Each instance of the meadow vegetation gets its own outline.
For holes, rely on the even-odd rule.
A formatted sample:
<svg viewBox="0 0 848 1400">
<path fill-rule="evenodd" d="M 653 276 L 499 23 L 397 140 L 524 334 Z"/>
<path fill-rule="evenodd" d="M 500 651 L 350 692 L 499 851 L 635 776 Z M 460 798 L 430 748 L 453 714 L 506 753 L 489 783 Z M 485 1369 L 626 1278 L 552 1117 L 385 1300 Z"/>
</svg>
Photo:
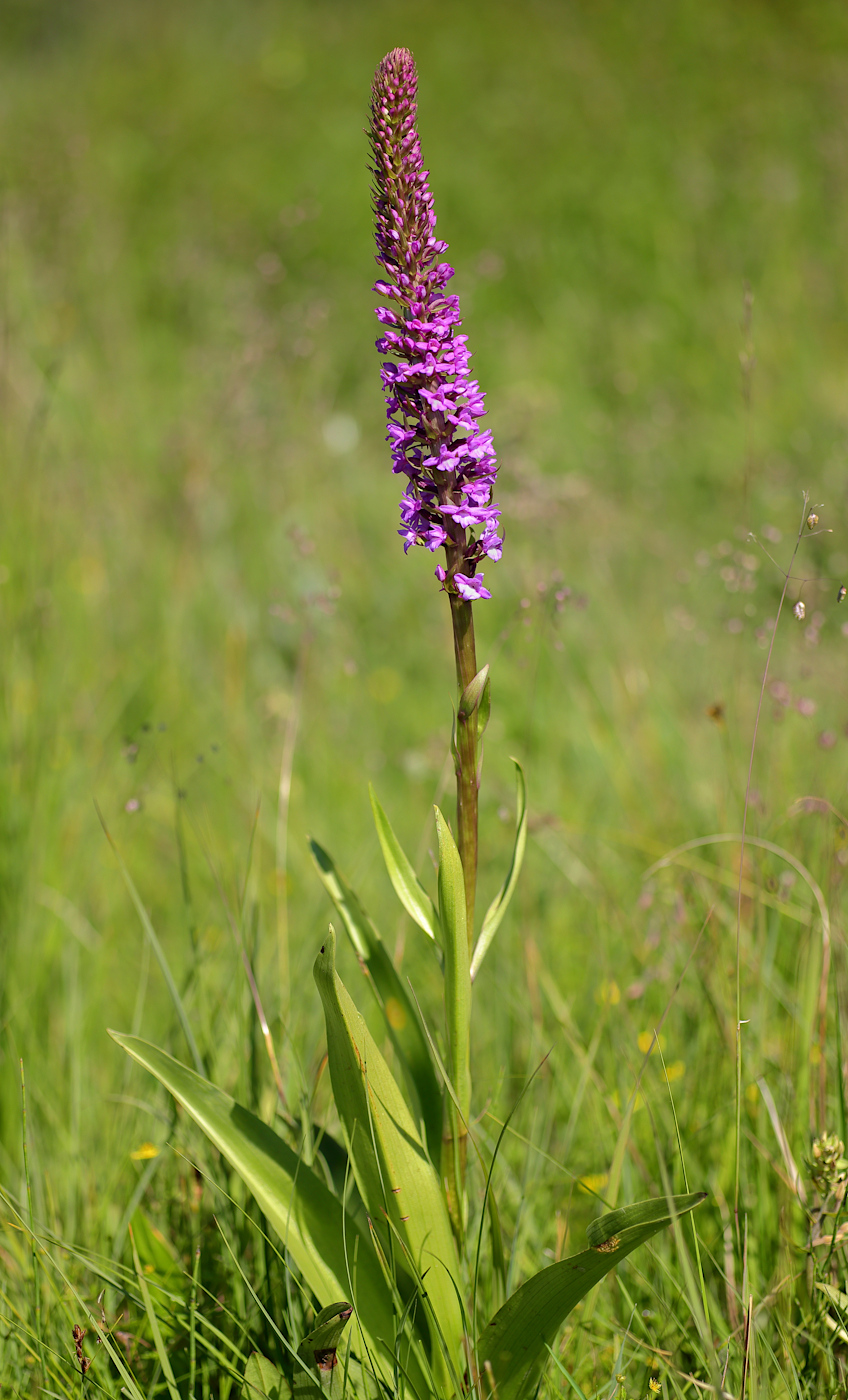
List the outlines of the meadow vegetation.
<svg viewBox="0 0 848 1400">
<path fill-rule="evenodd" d="M 474 1129 L 487 1152 L 514 1108 L 495 1171 L 513 1287 L 545 1263 L 581 1249 L 600 1205 L 704 1188 L 705 1206 L 626 1262 L 571 1315 L 543 1385 L 576 1396 L 745 1395 L 845 1396 L 848 1373 L 848 1270 L 839 1233 L 844 1185 L 844 892 L 848 868 L 848 605 L 836 601 L 848 573 L 848 17 L 839 3 L 506 0 L 367 4 L 11 0 L 0 17 L 0 642 L 0 1395 L 118 1396 L 124 1383 L 88 1320 L 101 1315 L 142 1395 L 240 1396 L 246 1358 L 257 1348 L 282 1365 L 313 1319 L 262 1216 L 237 1177 L 163 1091 L 107 1037 L 107 1026 L 144 1036 L 189 1064 L 193 1054 L 131 889 L 151 921 L 207 1076 L 270 1124 L 279 1102 L 241 951 L 256 973 L 291 1120 L 336 1131 L 326 1074 L 324 1024 L 311 970 L 331 913 L 306 838 L 329 847 L 427 1007 L 439 978 L 418 930 L 398 912 L 371 818 L 368 782 L 432 886 L 433 801 L 449 806 L 453 660 L 447 607 L 422 550 L 403 560 L 378 378 L 365 123 L 372 70 L 389 47 L 408 44 L 419 62 L 422 142 L 498 452 L 506 550 L 476 615 L 478 658 L 493 669 L 481 802 L 480 908 L 498 889 L 512 844 L 515 755 L 527 776 L 530 835 L 520 885 L 474 988 Z M 735 838 L 666 857 L 697 838 L 740 833 L 760 693 L 744 857 Z M 799 528 L 802 538 L 762 690 L 771 632 Z M 356 956 L 340 941 L 339 969 L 365 1011 Z M 807 531 L 804 491 L 820 519 Z"/>
</svg>

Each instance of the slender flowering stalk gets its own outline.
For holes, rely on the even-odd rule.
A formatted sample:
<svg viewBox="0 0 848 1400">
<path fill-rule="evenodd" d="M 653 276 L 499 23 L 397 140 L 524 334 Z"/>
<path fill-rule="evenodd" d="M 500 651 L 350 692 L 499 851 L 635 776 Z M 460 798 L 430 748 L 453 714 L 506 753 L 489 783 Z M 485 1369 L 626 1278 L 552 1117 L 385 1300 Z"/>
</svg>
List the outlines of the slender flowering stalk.
<svg viewBox="0 0 848 1400">
<path fill-rule="evenodd" d="M 461 327 L 459 298 L 444 291 L 455 270 L 439 259 L 449 245 L 435 237 L 436 219 L 416 126 L 417 77 L 413 57 L 407 49 L 394 49 L 380 64 L 373 83 L 369 131 L 373 160 L 377 261 L 385 271 L 373 288 L 390 302 L 375 312 L 384 328 L 376 348 L 390 358 L 381 365 L 394 473 L 407 478 L 401 501 L 401 534 L 406 552 L 413 545 L 446 552 L 435 573 L 450 599 L 459 695 L 456 744 L 458 845 L 463 863 L 469 945 L 473 937 L 477 857 L 477 715 L 464 709 L 461 696 L 477 671 L 471 603 L 491 596 L 478 569 L 484 558 L 501 559 L 500 510 L 492 501 L 497 466 L 490 431 L 479 428 L 484 396 L 477 381 L 469 377 L 469 353 Z"/>
</svg>

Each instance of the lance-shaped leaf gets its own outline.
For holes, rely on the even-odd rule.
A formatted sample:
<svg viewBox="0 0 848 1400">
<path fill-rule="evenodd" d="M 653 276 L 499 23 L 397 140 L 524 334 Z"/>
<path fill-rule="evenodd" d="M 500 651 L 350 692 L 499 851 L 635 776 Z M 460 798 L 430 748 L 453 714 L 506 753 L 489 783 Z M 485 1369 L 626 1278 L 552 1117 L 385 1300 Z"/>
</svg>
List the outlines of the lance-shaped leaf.
<svg viewBox="0 0 848 1400">
<path fill-rule="evenodd" d="M 352 1306 L 345 1301 L 329 1305 L 321 1311 L 315 1321 L 316 1325 L 299 1345 L 292 1389 L 296 1400 L 320 1400 L 324 1397 L 340 1400 L 343 1393 L 343 1375 L 338 1363 L 337 1351 L 344 1330 L 352 1314 Z"/>
<path fill-rule="evenodd" d="M 557 1332 L 569 1313 L 594 1285 L 634 1250 L 679 1216 L 690 1211 L 707 1197 L 703 1192 L 643 1202 L 611 1212 L 593 1223 L 586 1232 L 591 1246 L 588 1250 L 547 1267 L 525 1282 L 507 1301 L 480 1336 L 477 1352 L 477 1365 L 480 1376 L 486 1377 L 490 1365 L 497 1400 L 523 1400 L 535 1391 Z"/>
<path fill-rule="evenodd" d="M 390 1358 L 395 1332 L 392 1301 L 370 1242 L 336 1196 L 273 1130 L 219 1089 L 153 1045 L 138 1038 L 110 1031 L 113 1038 L 174 1095 L 246 1184 L 319 1300 L 336 1298 L 345 1292 L 355 1300 L 358 1319 L 374 1363 L 385 1377 L 391 1374 Z"/>
<path fill-rule="evenodd" d="M 412 919 L 438 944 L 440 937 L 438 916 L 432 900 L 424 889 L 400 844 L 376 795 L 373 786 L 369 786 L 371 803 L 378 836 L 389 876 L 399 900 Z"/>
<path fill-rule="evenodd" d="M 513 759 L 516 771 L 517 796 L 516 801 L 516 833 L 510 865 L 504 882 L 488 909 L 474 951 L 471 964 L 471 977 L 473 981 L 508 907 L 515 889 L 525 853 L 527 832 L 526 786 L 522 769 L 517 760 Z"/>
<path fill-rule="evenodd" d="M 491 713 L 491 682 L 488 676 L 481 696 L 477 711 L 477 737 L 479 742 L 482 738 L 488 725 Z"/>
<path fill-rule="evenodd" d="M 310 847 L 319 875 L 337 910 L 359 958 L 382 1012 L 410 1093 L 424 1126 L 425 1138 L 432 1162 L 438 1163 L 441 1147 L 443 1108 L 441 1090 L 427 1042 L 409 994 L 401 980 L 375 926 L 327 852 L 316 842 L 310 839 Z"/>
<path fill-rule="evenodd" d="M 471 994 L 463 866 L 457 846 L 447 822 L 437 806 L 435 812 L 439 850 L 439 865 L 438 880 L 440 912 L 444 944 L 445 1000 L 449 1053 L 449 1071 L 461 1113 L 467 1123 L 470 1110 L 470 1028 Z"/>
<path fill-rule="evenodd" d="M 395 1239 L 409 1255 L 412 1275 L 424 1276 L 427 1295 L 454 1365 L 460 1358 L 462 1323 L 457 1295 L 460 1284 L 459 1266 L 441 1185 L 425 1149 L 406 1102 L 383 1057 L 335 969 L 335 934 L 331 928 L 312 968 L 325 1013 L 329 1066 L 335 1103 L 343 1125 L 356 1181 L 375 1223 L 388 1219 L 391 1230 L 386 1238 L 389 1252 Z M 438 1345 L 433 1345 L 435 1370 L 444 1369 Z"/>
</svg>

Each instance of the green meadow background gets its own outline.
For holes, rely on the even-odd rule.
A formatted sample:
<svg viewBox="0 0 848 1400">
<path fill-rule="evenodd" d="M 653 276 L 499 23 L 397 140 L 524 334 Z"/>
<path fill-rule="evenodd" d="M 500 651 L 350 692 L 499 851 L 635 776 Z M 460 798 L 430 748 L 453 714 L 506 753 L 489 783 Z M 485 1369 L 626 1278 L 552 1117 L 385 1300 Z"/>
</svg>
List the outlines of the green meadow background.
<svg viewBox="0 0 848 1400">
<path fill-rule="evenodd" d="M 643 1073 L 621 1200 L 684 1188 L 670 1089 L 689 1183 L 712 1194 L 699 1216 L 713 1331 L 739 1376 L 740 1319 L 750 1293 L 758 1310 L 762 1394 L 836 1394 L 840 1361 L 818 1350 L 795 1282 L 803 1273 L 803 1220 L 757 1080 L 764 1079 L 799 1164 L 815 1131 L 840 1130 L 834 989 L 844 987 L 843 896 L 848 859 L 848 613 L 836 601 L 848 568 L 848 11 L 834 0 L 524 0 L 428 0 L 428 4 L 4 0 L 0 29 L 0 1179 L 7 1196 L 0 1246 L 2 1394 L 41 1394 L 36 1326 L 49 1335 L 51 1393 L 73 1395 L 73 1295 L 45 1263 L 38 1320 L 29 1248 L 13 1208 L 25 1210 L 20 1061 L 25 1066 L 32 1217 L 90 1304 L 103 1286 L 86 1254 L 127 1261 L 127 1221 L 139 1210 L 189 1272 L 194 1240 L 244 1355 L 268 1325 L 229 1266 L 211 1212 L 231 1209 L 186 1166 L 197 1159 L 237 1197 L 238 1186 L 105 1030 L 132 1030 L 189 1058 L 168 991 L 122 877 L 116 847 L 155 926 L 210 1076 L 271 1121 L 275 1095 L 230 919 L 254 962 L 293 1113 L 329 1114 L 321 1015 L 310 970 L 330 909 L 310 863 L 307 834 L 329 847 L 431 1008 L 438 978 L 415 929 L 398 914 L 370 819 L 369 780 L 424 875 L 431 869 L 433 800 L 450 805 L 451 635 L 429 554 L 402 555 L 379 385 L 365 123 L 372 70 L 391 46 L 412 47 L 419 65 L 421 141 L 498 452 L 506 547 L 476 614 L 479 659 L 491 662 L 493 704 L 481 794 L 481 908 L 499 886 L 511 847 L 514 754 L 527 772 L 532 831 L 519 892 L 476 984 L 475 1107 L 487 1142 L 544 1054 L 552 1053 L 513 1121 L 501 1181 L 514 1281 L 581 1243 L 603 1185 L 649 1035 L 665 1011 L 661 1047 Z M 627 1373 L 627 1394 L 642 1395 L 652 1364 L 670 1394 L 695 1394 L 686 1373 L 709 1380 L 672 1239 L 642 1253 L 571 1324 L 562 1356 L 587 1396 Z M 753 730 L 772 625 L 807 493 L 820 514 L 820 533 L 804 535 L 776 637 L 753 768 L 749 832 L 786 848 L 822 887 L 833 925 L 826 1115 L 811 1122 L 810 1086 L 818 1084 L 821 929 L 807 882 L 785 859 L 748 848 L 741 938 L 742 1106 L 739 1200 L 748 1227 L 746 1263 L 728 1264 L 735 1188 L 736 843 L 705 847 L 645 882 L 651 863 L 684 841 L 740 829 Z M 230 1223 L 258 1290 L 282 1287 L 235 1209 Z M 230 1372 L 209 1362 L 203 1394 L 231 1394 Z M 133 1360 L 153 1396 L 161 1379 L 141 1345 Z M 364 1007 L 365 990 L 347 946 L 341 972 Z"/>
</svg>

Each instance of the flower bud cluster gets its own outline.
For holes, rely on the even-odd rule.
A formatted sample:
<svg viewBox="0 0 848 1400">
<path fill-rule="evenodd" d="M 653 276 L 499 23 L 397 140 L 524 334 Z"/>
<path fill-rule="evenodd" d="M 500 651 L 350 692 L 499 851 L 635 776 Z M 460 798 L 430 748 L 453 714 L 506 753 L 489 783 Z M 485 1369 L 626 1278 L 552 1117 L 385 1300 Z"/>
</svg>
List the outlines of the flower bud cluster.
<svg viewBox="0 0 848 1400">
<path fill-rule="evenodd" d="M 815 1187 L 823 1197 L 845 1186 L 848 1176 L 848 1161 L 845 1157 L 845 1149 L 843 1143 L 835 1134 L 825 1133 L 813 1142 L 808 1168 L 810 1177 Z"/>
<path fill-rule="evenodd" d="M 491 502 L 497 467 L 490 431 L 480 429 L 484 396 L 477 381 L 469 376 L 470 354 L 461 327 L 459 299 L 445 290 L 455 270 L 440 258 L 449 245 L 435 237 L 436 219 L 416 126 L 417 75 L 412 55 L 407 49 L 394 49 L 380 64 L 373 83 L 369 135 L 372 146 L 377 258 L 385 273 L 373 288 L 391 303 L 375 311 L 384 329 L 375 345 L 386 356 L 381 374 L 388 412 L 388 433 L 394 472 L 408 479 L 400 503 L 403 546 L 423 545 L 432 552 L 445 547 L 447 568 L 440 565 L 435 572 L 445 587 L 467 601 L 491 597 L 477 568 L 484 559 L 500 560 L 499 507 Z"/>
</svg>

